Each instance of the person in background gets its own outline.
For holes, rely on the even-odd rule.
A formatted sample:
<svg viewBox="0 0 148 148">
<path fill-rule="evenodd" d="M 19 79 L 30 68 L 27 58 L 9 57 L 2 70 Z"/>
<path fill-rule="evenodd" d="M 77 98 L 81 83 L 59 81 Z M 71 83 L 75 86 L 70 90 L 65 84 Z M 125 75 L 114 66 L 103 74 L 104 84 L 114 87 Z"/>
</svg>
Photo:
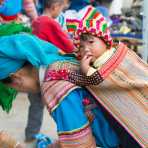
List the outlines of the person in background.
<svg viewBox="0 0 148 148">
<path fill-rule="evenodd" d="M 19 21 L 17 20 L 21 21 L 19 16 L 20 16 L 21 13 L 24 8 L 26 14 L 31 20 L 35 19 L 38 15 L 36 10 L 35 5 L 33 0 L 7 0 L 9 1 L 5 0 L 1 0 L 0 7 L 0 23 L 6 23 L 10 21 Z"/>
<path fill-rule="evenodd" d="M 72 40 L 71 42 L 67 34 L 63 32 L 63 31 L 60 25 L 55 20 L 62 11 L 63 10 L 65 5 L 64 4 L 64 0 L 44 0 L 44 7 L 43 14 L 36 19 L 32 22 L 32 26 L 33 34 L 34 34 L 40 38 L 44 40 L 52 43 L 56 46 L 62 50 L 67 53 L 71 53 L 73 51 L 74 47 Z M 67 41 L 67 44 L 64 44 L 62 43 L 66 43 Z"/>
<path fill-rule="evenodd" d="M 44 8 L 44 0 L 35 0 L 35 4 L 37 9 L 38 14 L 41 15 L 42 15 Z M 70 4 L 68 3 L 70 3 L 69 0 L 64 0 L 65 9 L 66 8 L 68 8 Z"/>
</svg>

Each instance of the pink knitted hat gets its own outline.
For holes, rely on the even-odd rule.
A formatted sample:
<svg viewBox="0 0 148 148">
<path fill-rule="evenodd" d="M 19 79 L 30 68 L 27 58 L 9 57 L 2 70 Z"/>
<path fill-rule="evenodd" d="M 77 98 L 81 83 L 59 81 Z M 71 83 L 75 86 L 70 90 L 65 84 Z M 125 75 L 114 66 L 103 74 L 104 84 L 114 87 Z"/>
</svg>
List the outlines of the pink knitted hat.
<svg viewBox="0 0 148 148">
<path fill-rule="evenodd" d="M 101 38 L 102 39 L 103 39 L 107 46 L 110 47 L 112 46 L 112 42 L 113 42 L 111 37 L 110 34 L 109 27 L 108 29 L 107 23 L 105 19 L 102 14 L 97 11 L 94 7 L 90 6 L 89 5 L 84 16 L 81 20 L 77 19 L 67 19 L 66 22 L 67 28 L 69 33 L 72 33 L 74 38 L 74 43 L 77 48 L 79 48 L 80 44 L 80 35 L 83 33 L 88 33 Z"/>
</svg>

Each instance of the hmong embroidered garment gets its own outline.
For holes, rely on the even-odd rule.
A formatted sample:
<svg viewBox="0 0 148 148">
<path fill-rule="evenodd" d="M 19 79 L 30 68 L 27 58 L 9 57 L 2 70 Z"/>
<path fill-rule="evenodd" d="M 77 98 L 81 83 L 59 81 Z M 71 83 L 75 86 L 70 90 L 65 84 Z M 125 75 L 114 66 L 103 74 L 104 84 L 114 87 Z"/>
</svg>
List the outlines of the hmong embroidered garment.
<svg viewBox="0 0 148 148">
<path fill-rule="evenodd" d="M 56 123 L 57 127 L 58 136 L 59 136 L 60 147 L 63 148 L 96 148 L 96 144 L 103 147 L 110 148 L 114 147 L 118 147 L 119 143 L 118 137 L 117 136 L 113 130 L 112 130 L 101 111 L 96 104 L 96 102 L 93 97 L 89 92 L 84 89 L 77 86 L 67 81 L 59 80 L 48 80 L 44 79 L 46 80 L 41 84 L 42 86 L 42 93 L 43 99 L 46 105 L 48 110 Z M 63 62 L 59 62 L 51 66 L 55 67 L 58 66 L 57 69 L 60 68 L 66 68 L 73 69 L 77 68 L 77 64 L 76 66 L 74 63 L 72 67 L 70 63 L 67 64 Z"/>
<path fill-rule="evenodd" d="M 116 119 L 139 144 L 143 147 L 148 147 L 148 65 L 143 62 L 134 52 L 128 50 L 127 47 L 122 44 L 121 43 L 119 47 L 113 56 L 99 69 L 99 72 L 104 79 L 105 79 L 102 83 L 97 86 L 91 86 L 87 87 L 88 89 L 102 106 Z"/>
<path fill-rule="evenodd" d="M 98 71 L 104 79 L 102 83 L 96 86 L 91 85 L 87 88 L 93 95 L 100 104 L 119 122 L 134 139 L 143 147 L 148 147 L 148 106 L 148 67 L 135 53 L 131 51 L 123 44 L 119 44 L 119 45 L 116 51 L 102 66 Z M 43 92 L 44 100 L 48 105 L 48 109 L 51 113 L 58 106 L 64 97 L 70 93 L 70 92 L 79 87 L 69 82 L 63 81 L 64 80 L 58 81 L 55 80 L 50 83 L 44 82 L 43 87 Z M 77 65 L 65 64 L 62 63 L 61 67 L 57 68 L 59 69 L 64 67 L 77 69 Z M 51 69 L 58 66 L 55 63 Z M 46 93 L 48 87 L 49 93 Z M 47 94 L 50 96 L 51 97 L 47 97 Z M 60 63 L 57 64 L 60 65 Z"/>
<path fill-rule="evenodd" d="M 49 112 L 52 112 L 64 98 L 67 95 L 73 90 L 77 88 L 79 88 L 79 86 L 77 86 L 74 84 L 64 80 L 54 80 L 50 81 L 50 82 L 45 80 L 45 81 L 42 86 L 42 88 L 43 100 L 47 106 Z M 65 68 L 72 70 L 76 70 L 78 67 L 78 65 L 73 63 L 72 65 L 72 63 L 62 62 L 56 62 L 56 63 L 51 65 L 49 69 L 57 69 L 55 70 L 60 69 L 67 69 Z M 48 93 L 47 91 L 48 89 Z"/>
</svg>

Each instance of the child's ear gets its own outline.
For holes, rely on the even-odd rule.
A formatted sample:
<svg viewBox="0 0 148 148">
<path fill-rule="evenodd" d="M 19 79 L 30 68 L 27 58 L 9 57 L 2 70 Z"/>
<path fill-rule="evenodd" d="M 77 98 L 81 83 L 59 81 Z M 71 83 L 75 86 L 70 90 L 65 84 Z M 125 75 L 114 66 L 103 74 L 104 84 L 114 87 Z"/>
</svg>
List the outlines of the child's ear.
<svg viewBox="0 0 148 148">
<path fill-rule="evenodd" d="M 52 10 L 56 10 L 58 8 L 59 4 L 58 3 L 54 3 L 52 6 Z"/>
</svg>

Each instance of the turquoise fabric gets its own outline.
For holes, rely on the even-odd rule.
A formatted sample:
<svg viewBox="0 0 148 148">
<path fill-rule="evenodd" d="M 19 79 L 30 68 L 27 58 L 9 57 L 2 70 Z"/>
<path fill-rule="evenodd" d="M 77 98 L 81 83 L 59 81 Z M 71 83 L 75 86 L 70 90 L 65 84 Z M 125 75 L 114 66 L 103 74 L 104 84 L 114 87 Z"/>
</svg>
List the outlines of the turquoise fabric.
<svg viewBox="0 0 148 148">
<path fill-rule="evenodd" d="M 4 2 L 1 6 L 0 4 L 0 14 L 2 14 L 6 16 L 11 16 L 16 15 L 16 14 L 21 12 L 23 0 L 4 0 Z"/>
<path fill-rule="evenodd" d="M 0 46 L 1 44 L 0 51 L 0 79 L 3 79 L 9 76 L 10 73 L 13 73 L 20 69 L 26 61 L 30 62 L 32 65 L 38 68 L 39 67 L 42 65 L 46 65 L 51 64 L 57 61 L 62 60 L 75 61 L 75 58 L 70 56 L 61 56 L 59 53 L 59 49 L 51 43 L 41 40 L 38 38 L 32 35 L 24 34 L 18 34 L 16 35 L 6 36 L 0 37 Z"/>
<path fill-rule="evenodd" d="M 36 143 L 36 148 L 47 148 L 49 144 L 53 144 L 52 143 L 51 139 L 47 136 L 43 134 L 40 133 L 35 135 Z"/>
<path fill-rule="evenodd" d="M 92 110 L 92 111 L 95 116 L 95 118 L 91 125 L 93 135 L 94 135 L 97 145 L 103 146 L 105 148 L 116 148 L 119 144 L 119 140 L 113 129 L 110 127 L 107 121 L 104 117 L 100 109 L 98 108 L 100 107 L 97 107 Z"/>
<path fill-rule="evenodd" d="M 91 96 L 89 92 L 88 93 L 85 89 L 79 88 L 78 88 L 69 93 L 64 99 L 58 106 L 51 114 L 57 125 L 57 131 L 60 132 L 68 132 L 82 128 L 89 123 L 89 122 L 85 114 L 85 107 L 82 102 L 83 99 L 87 97 L 88 98 L 90 99 L 92 103 L 95 103 L 95 99 Z M 117 148 L 119 144 L 119 142 L 118 138 L 115 133 L 111 128 L 105 118 L 98 106 L 94 107 L 96 108 L 91 109 L 91 111 L 95 117 L 93 122 L 90 125 L 97 144 L 98 145 L 104 148 Z"/>
<path fill-rule="evenodd" d="M 64 98 L 64 99 L 59 105 L 55 111 L 53 111 L 52 116 L 56 122 L 57 126 L 57 130 L 58 132 L 62 132 L 71 131 L 75 129 L 78 129 L 88 124 L 88 121 L 84 113 L 84 108 L 82 103 L 83 97 L 84 99 L 85 92 L 81 89 L 75 89 L 65 97 Z M 83 94 L 84 92 L 84 96 Z"/>
</svg>

